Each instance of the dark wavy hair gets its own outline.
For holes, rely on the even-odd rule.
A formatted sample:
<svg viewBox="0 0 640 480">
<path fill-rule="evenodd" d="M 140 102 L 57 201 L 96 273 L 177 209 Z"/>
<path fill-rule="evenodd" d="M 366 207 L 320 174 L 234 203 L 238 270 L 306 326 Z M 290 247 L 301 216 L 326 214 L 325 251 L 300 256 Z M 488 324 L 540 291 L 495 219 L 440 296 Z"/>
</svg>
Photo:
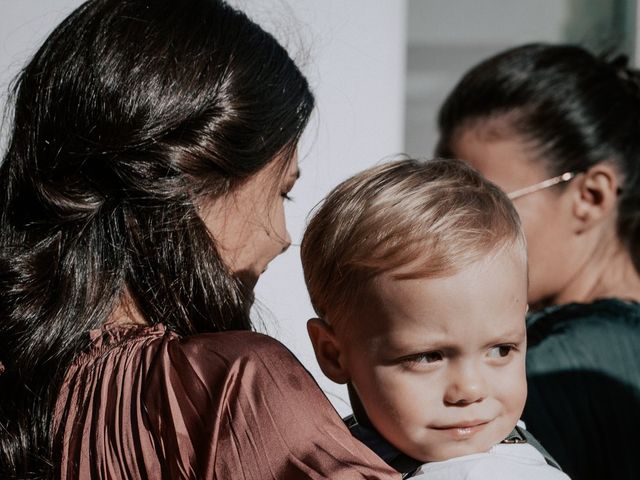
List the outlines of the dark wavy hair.
<svg viewBox="0 0 640 480">
<path fill-rule="evenodd" d="M 5 478 L 53 478 L 52 411 L 66 370 L 75 357 L 89 345 L 88 331 L 102 325 L 126 297 L 150 325 L 160 322 L 181 335 L 251 328 L 249 309 L 251 297 L 223 263 L 215 245 L 215 232 L 209 232 L 195 209 L 200 200 L 224 195 L 272 161 L 289 162 L 315 103 L 306 80 L 279 42 L 239 11 L 218 0 L 92 0 L 83 4 L 56 28 L 20 74 L 13 93 L 15 104 L 12 132 L 0 172 L 0 359 L 6 371 L 0 375 L 0 477 Z"/>
<path fill-rule="evenodd" d="M 440 140 L 436 150 L 439 155 L 452 156 L 452 143 L 461 131 L 494 119 L 505 119 L 509 130 L 534 145 L 537 154 L 531 160 L 541 162 L 552 177 L 569 171 L 582 172 L 601 162 L 610 161 L 620 171 L 622 187 L 618 207 L 618 236 L 632 255 L 636 270 L 640 271 L 640 72 L 629 67 L 625 56 L 597 56 L 578 46 L 567 45 L 529 44 L 504 51 L 480 63 L 465 74 L 446 99 L 439 113 Z"/>
</svg>

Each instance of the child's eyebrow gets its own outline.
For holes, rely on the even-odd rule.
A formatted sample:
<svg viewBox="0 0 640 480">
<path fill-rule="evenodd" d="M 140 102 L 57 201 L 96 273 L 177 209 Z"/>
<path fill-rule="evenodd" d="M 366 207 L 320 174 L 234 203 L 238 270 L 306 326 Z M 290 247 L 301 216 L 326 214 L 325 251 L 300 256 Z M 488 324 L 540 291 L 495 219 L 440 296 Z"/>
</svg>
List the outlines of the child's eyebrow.
<svg viewBox="0 0 640 480">
<path fill-rule="evenodd" d="M 505 342 L 522 342 L 526 337 L 526 329 L 523 327 L 518 327 L 517 329 L 515 328 L 494 334 L 491 341 L 486 344 L 488 345 L 495 344 Z"/>
<path fill-rule="evenodd" d="M 425 352 L 437 350 L 450 351 L 458 351 L 468 343 L 464 339 L 458 338 L 451 338 L 450 336 L 433 333 L 423 337 L 415 336 L 407 341 L 390 341 L 384 338 L 379 347 L 389 352 L 400 355 Z M 487 347 L 501 343 L 510 342 L 518 343 L 523 341 L 526 337 L 526 330 L 523 326 L 492 334 L 489 341 L 485 342 Z"/>
<path fill-rule="evenodd" d="M 438 350 L 449 350 L 454 348 L 450 339 L 445 336 L 437 335 L 420 338 L 415 337 L 408 341 L 392 341 L 388 338 L 383 338 L 376 346 L 377 350 L 391 356 L 405 356 L 427 352 Z"/>
</svg>

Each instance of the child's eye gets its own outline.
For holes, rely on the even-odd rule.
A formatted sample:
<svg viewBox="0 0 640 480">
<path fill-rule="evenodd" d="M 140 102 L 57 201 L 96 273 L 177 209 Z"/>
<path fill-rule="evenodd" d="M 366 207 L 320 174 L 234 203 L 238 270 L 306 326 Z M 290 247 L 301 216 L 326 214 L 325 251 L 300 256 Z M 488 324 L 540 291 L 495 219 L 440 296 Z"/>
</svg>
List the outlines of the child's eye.
<svg viewBox="0 0 640 480">
<path fill-rule="evenodd" d="M 288 192 L 282 192 L 281 195 L 282 198 L 287 201 L 293 201 L 293 198 L 290 196 L 289 196 Z"/>
<path fill-rule="evenodd" d="M 416 365 L 432 364 L 441 361 L 444 357 L 442 353 L 438 351 L 432 352 L 427 352 L 411 356 L 404 359 L 404 362 L 409 364 Z"/>
<path fill-rule="evenodd" d="M 499 345 L 490 349 L 488 355 L 491 358 L 504 358 L 510 355 L 515 348 L 514 346 L 510 345 Z"/>
</svg>

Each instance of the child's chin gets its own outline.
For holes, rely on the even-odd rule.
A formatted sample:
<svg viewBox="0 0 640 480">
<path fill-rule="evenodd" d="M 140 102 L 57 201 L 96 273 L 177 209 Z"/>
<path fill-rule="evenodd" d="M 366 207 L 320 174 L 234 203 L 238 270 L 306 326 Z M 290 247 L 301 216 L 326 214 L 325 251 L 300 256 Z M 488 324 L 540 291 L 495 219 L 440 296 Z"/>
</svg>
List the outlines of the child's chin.
<svg viewBox="0 0 640 480">
<path fill-rule="evenodd" d="M 419 456 L 413 456 L 418 460 L 424 462 L 444 461 L 454 458 L 488 452 L 495 443 L 487 442 L 452 442 L 450 443 L 441 444 L 427 452 L 420 452 Z"/>
</svg>

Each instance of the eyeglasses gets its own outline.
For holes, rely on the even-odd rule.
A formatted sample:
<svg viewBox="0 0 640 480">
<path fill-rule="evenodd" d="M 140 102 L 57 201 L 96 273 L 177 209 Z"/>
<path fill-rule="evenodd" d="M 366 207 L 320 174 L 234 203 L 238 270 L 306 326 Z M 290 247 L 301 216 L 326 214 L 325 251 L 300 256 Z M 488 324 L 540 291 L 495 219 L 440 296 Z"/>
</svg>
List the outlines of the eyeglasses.
<svg viewBox="0 0 640 480">
<path fill-rule="evenodd" d="M 566 172 L 562 174 L 557 176 L 523 188 L 507 193 L 507 197 L 512 200 L 516 199 L 529 194 L 545 189 L 558 184 L 567 182 L 573 179 L 579 172 Z"/>
</svg>

